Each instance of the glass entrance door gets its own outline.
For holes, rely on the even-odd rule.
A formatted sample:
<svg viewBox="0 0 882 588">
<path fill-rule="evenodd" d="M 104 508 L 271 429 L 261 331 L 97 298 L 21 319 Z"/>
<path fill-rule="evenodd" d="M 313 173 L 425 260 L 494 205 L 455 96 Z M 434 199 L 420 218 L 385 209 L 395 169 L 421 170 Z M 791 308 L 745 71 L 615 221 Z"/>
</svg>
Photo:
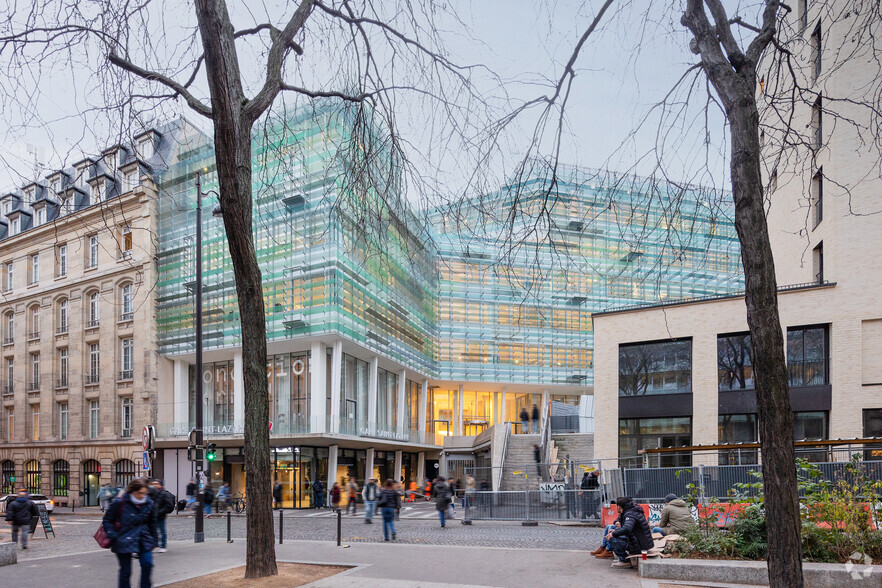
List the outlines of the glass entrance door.
<svg viewBox="0 0 882 588">
<path fill-rule="evenodd" d="M 100 489 L 100 464 L 94 460 L 88 460 L 83 465 L 83 491 L 82 498 L 84 506 L 98 506 L 97 494 Z"/>
</svg>

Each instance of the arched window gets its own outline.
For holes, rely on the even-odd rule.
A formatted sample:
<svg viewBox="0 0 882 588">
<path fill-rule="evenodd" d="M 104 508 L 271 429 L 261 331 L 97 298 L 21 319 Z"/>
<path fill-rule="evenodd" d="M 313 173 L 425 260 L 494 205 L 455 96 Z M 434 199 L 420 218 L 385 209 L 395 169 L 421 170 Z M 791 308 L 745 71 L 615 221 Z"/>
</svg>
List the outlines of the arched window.
<svg viewBox="0 0 882 588">
<path fill-rule="evenodd" d="M 28 308 L 28 321 L 29 339 L 36 339 L 40 337 L 40 308 L 38 304 L 34 304 Z"/>
<path fill-rule="evenodd" d="M 121 459 L 115 463 L 115 485 L 124 489 L 136 476 L 136 467 L 133 461 L 126 459 Z"/>
<path fill-rule="evenodd" d="M 69 325 L 69 302 L 67 298 L 62 298 L 58 304 L 58 317 L 57 333 L 67 333 Z"/>
<path fill-rule="evenodd" d="M 25 463 L 25 486 L 30 494 L 37 494 L 41 493 L 41 478 L 40 465 L 37 460 L 31 460 Z"/>
<path fill-rule="evenodd" d="M 2 479 L 0 479 L 0 493 L 5 494 L 12 494 L 15 490 L 15 466 L 13 460 L 4 460 L 0 466 L 0 474 L 2 474 Z"/>
<path fill-rule="evenodd" d="M 10 344 L 14 342 L 14 333 L 15 329 L 14 320 L 14 314 L 13 310 L 8 312 L 4 313 L 3 330 L 4 344 Z"/>
<path fill-rule="evenodd" d="M 126 283 L 121 288 L 121 308 L 120 321 L 132 320 L 133 314 L 133 283 Z"/>
<path fill-rule="evenodd" d="M 68 496 L 69 486 L 69 479 L 70 467 L 68 461 L 59 459 L 53 463 L 53 496 Z"/>
<path fill-rule="evenodd" d="M 98 291 L 94 291 L 88 295 L 88 318 L 87 327 L 96 327 L 99 325 L 100 313 L 100 303 L 99 305 L 100 296 Z"/>
</svg>

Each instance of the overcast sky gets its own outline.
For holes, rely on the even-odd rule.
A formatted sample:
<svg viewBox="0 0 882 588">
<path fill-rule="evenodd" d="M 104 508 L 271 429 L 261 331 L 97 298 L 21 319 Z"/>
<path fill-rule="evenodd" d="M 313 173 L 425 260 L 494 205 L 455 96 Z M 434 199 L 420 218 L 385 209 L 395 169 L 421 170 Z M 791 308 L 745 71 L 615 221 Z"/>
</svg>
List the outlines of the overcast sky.
<svg viewBox="0 0 882 588">
<path fill-rule="evenodd" d="M 688 38 L 679 22 L 679 12 L 665 5 L 649 24 L 643 16 L 650 0 L 619 3 L 583 49 L 576 65 L 578 71 L 568 105 L 561 161 L 582 166 L 652 172 L 654 158 L 640 160 L 654 145 L 658 123 L 651 119 L 637 135 L 631 135 L 652 104 L 660 100 L 696 58 L 688 52 Z M 550 91 L 535 84 L 547 79 L 556 79 L 601 2 L 535 2 L 520 0 L 487 0 L 471 2 L 456 0 L 449 5 L 468 27 L 468 32 L 458 29 L 453 21 L 441 19 L 446 46 L 457 63 L 483 63 L 503 77 L 510 97 L 527 99 Z M 97 96 L 82 89 L 88 86 L 90 61 L 84 57 L 77 66 L 44 71 L 36 92 L 36 82 L 22 80 L 18 86 L 5 86 L 33 98 L 27 110 L 5 108 L 6 133 L 0 136 L 0 187 L 5 191 L 33 174 L 34 160 L 51 169 L 74 162 L 82 153 L 94 152 L 110 142 L 111 132 L 100 115 L 82 113 L 96 104 Z M 719 156 L 712 156 L 705 167 L 702 126 L 687 116 L 678 123 L 672 148 L 664 153 L 668 169 L 676 178 L 723 185 L 725 168 Z M 512 129 L 506 148 L 512 162 L 529 144 L 533 121 L 528 114 Z M 407 112 L 409 101 L 401 100 L 402 128 L 414 145 L 420 147 L 420 111 Z M 251 51 L 241 51 L 243 70 L 261 71 Z M 188 26 L 187 14 L 163 23 L 174 36 L 174 26 Z M 200 118 L 182 106 L 177 109 L 195 121 Z M 711 172 L 696 175 L 696 161 Z M 720 128 L 719 115 L 713 114 L 711 127 Z M 230 0 L 231 11 L 240 3 Z"/>
</svg>

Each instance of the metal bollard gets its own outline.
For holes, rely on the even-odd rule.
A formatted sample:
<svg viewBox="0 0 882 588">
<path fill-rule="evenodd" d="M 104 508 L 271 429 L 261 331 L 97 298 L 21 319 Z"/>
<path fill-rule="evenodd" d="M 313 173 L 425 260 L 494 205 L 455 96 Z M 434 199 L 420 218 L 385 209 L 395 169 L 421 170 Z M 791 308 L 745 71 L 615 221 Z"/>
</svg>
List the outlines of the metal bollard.
<svg viewBox="0 0 882 588">
<path fill-rule="evenodd" d="M 341 517 L 342 513 L 338 508 L 337 513 L 337 531 L 336 544 L 338 547 L 341 546 L 341 541 L 342 519 Z"/>
<path fill-rule="evenodd" d="M 227 543 L 232 543 L 233 541 L 231 538 L 231 511 L 227 511 Z"/>
<path fill-rule="evenodd" d="M 280 509 L 279 514 L 279 545 L 283 544 L 283 510 Z"/>
<path fill-rule="evenodd" d="M 538 522 L 531 520 L 530 511 L 530 491 L 526 489 L 525 494 L 525 502 L 526 508 L 525 519 L 522 523 L 522 526 L 538 526 Z"/>
</svg>

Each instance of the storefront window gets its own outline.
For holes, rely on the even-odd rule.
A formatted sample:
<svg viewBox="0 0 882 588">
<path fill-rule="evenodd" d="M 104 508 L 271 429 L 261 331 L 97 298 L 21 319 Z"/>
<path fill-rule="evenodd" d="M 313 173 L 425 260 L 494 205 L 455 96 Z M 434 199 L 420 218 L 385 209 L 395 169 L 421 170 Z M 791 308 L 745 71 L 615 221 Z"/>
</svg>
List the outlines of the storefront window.
<svg viewBox="0 0 882 588">
<path fill-rule="evenodd" d="M 639 456 L 639 450 L 659 448 L 685 447 L 691 445 L 691 417 L 674 417 L 668 418 L 620 419 L 619 444 L 619 459 Z M 691 465 L 691 454 L 671 453 L 669 454 L 651 454 L 648 459 L 651 467 L 678 467 Z M 642 466 L 643 459 L 635 459 L 622 462 L 630 466 Z"/>
<path fill-rule="evenodd" d="M 541 394 L 517 394 L 507 393 L 505 397 L 505 421 L 513 423 L 513 431 L 516 433 L 526 433 L 530 431 L 523 431 L 520 418 L 522 409 L 526 409 L 528 415 L 532 416 L 532 409 L 535 404 L 539 409 L 541 415 Z"/>
<path fill-rule="evenodd" d="M 378 371 L 377 425 L 378 430 L 394 430 L 398 425 L 397 421 L 398 399 L 398 375 L 381 368 Z"/>
<path fill-rule="evenodd" d="M 728 414 L 718 416 L 718 438 L 720 444 L 753 443 L 758 441 L 757 426 L 757 414 Z M 719 456 L 719 465 L 756 464 L 759 456 L 758 451 L 753 449 L 732 449 L 730 450 L 721 450 Z"/>
<path fill-rule="evenodd" d="M 341 418 L 340 433 L 356 435 L 360 427 L 365 427 L 367 420 L 368 390 L 369 368 L 368 363 L 352 356 L 344 355 L 342 365 L 343 372 L 341 380 L 340 411 Z"/>
<path fill-rule="evenodd" d="M 493 392 L 463 391 L 463 426 L 465 435 L 478 435 L 488 427 L 492 421 L 492 406 Z"/>
</svg>

